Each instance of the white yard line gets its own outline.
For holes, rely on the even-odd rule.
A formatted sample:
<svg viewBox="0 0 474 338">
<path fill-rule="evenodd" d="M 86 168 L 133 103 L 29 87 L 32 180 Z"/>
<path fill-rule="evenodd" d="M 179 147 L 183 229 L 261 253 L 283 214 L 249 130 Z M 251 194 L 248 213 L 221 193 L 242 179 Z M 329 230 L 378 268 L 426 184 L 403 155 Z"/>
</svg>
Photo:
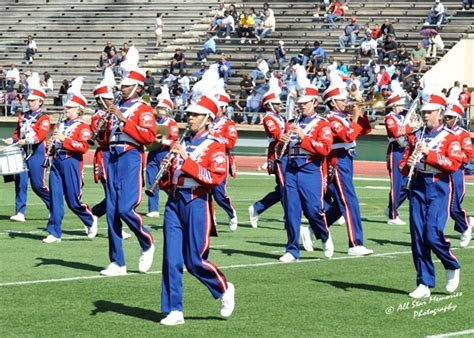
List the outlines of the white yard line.
<svg viewBox="0 0 474 338">
<path fill-rule="evenodd" d="M 428 336 L 425 338 L 434 338 L 451 337 L 460 336 L 464 335 L 473 334 L 474 332 L 474 328 L 473 328 L 465 330 L 454 332 L 447 333 L 434 335 Z"/>
<path fill-rule="evenodd" d="M 47 283 L 64 282 L 104 278 L 114 278 L 132 276 L 141 275 L 138 273 L 129 273 L 125 276 L 107 277 L 98 275 L 88 276 L 82 276 L 50 279 L 8 282 L 0 283 L 0 287 L 9 286 L 29 285 Z M 411 254 L 411 251 L 397 251 L 399 252 L 394 252 L 375 254 L 368 256 L 344 256 L 327 259 L 316 258 L 312 259 L 305 259 L 293 264 L 314 263 L 316 262 L 333 261 L 367 258 L 394 258 L 393 256 L 408 254 Z M 285 264 L 287 263 L 282 263 L 277 260 L 273 261 L 247 264 L 238 264 L 218 267 L 222 270 L 229 269 L 252 268 Z M 161 274 L 161 271 L 152 271 L 147 274 Z M 474 245 L 469 247 L 462 250 L 474 249 Z M 458 250 L 461 248 L 452 248 L 452 250 Z"/>
</svg>

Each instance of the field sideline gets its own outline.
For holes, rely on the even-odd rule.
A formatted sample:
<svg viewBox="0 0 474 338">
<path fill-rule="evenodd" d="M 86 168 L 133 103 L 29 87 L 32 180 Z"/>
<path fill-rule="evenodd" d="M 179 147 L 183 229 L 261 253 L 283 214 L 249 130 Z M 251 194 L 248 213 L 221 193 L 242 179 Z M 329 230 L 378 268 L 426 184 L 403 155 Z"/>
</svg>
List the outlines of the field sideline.
<svg viewBox="0 0 474 338">
<path fill-rule="evenodd" d="M 257 229 L 250 228 L 247 207 L 274 187 L 274 177 L 246 172 L 230 182 L 228 187 L 239 216 L 239 229 L 234 233 L 229 232 L 223 210 L 217 209 L 219 237 L 211 239 L 210 259 L 222 269 L 228 280 L 236 284 L 236 309 L 229 321 L 219 318 L 219 302 L 213 300 L 206 288 L 186 272 L 184 279 L 185 296 L 184 303 L 185 326 L 172 328 L 162 327 L 157 323 L 162 317 L 160 312 L 162 231 L 162 219 L 143 218 L 153 233 L 157 249 L 151 273 L 144 275 L 137 272 L 139 247 L 134 238 L 124 243 L 129 276 L 108 278 L 99 276 L 99 271 L 108 264 L 105 217 L 99 220 L 99 236 L 91 241 L 85 235 L 79 220 L 67 210 L 63 226 L 63 241 L 55 245 L 42 244 L 41 239 L 46 236 L 47 211 L 39 199 L 30 191 L 26 223 L 12 223 L 8 219 L 14 212 L 14 184 L 1 184 L 0 189 L 0 335 L 63 336 L 67 335 L 104 336 L 156 335 L 163 336 L 311 336 L 359 336 L 418 337 L 457 332 L 464 335 L 474 335 L 472 320 L 474 281 L 474 245 L 462 250 L 458 248 L 459 238 L 450 220 L 446 228 L 446 236 L 452 239 L 453 251 L 462 265 L 460 289 L 449 297 L 444 292 L 444 270 L 436 259 L 438 281 L 431 298 L 423 301 L 412 301 L 406 294 L 415 288 L 415 270 L 411 259 L 409 226 L 388 226 L 383 212 L 386 207 L 389 183 L 386 177 L 359 177 L 355 179 L 363 216 L 365 245 L 376 252 L 372 257 L 356 258 L 347 255 L 347 232 L 345 226 L 331 227 L 336 249 L 333 260 L 323 259 L 320 242 L 314 240 L 315 252 L 302 252 L 301 262 L 293 264 L 280 264 L 277 259 L 283 253 L 286 236 L 283 226 L 281 205 L 276 205 L 262 216 Z M 103 196 L 102 188 L 92 182 L 91 168 L 86 168 L 83 200 L 91 205 L 100 201 Z M 474 197 L 470 181 L 464 205 L 467 210 L 474 210 Z M 408 206 L 406 202 L 401 209 L 401 219 L 408 220 Z M 146 213 L 146 198 L 144 194 L 140 212 Z M 161 205 L 166 197 L 161 193 Z"/>
</svg>

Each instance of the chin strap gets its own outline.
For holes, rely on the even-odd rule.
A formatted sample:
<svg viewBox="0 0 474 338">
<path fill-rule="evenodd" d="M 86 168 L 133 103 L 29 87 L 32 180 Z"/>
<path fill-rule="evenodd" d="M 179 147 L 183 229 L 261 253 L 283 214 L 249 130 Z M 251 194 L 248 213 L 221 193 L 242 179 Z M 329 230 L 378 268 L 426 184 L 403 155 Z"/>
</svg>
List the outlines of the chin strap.
<svg viewBox="0 0 474 338">
<path fill-rule="evenodd" d="M 128 96 L 128 97 L 125 98 L 125 100 L 128 100 L 133 97 L 135 93 L 137 88 L 138 88 L 138 84 L 137 82 L 134 86 L 133 90 L 131 92 Z"/>
</svg>

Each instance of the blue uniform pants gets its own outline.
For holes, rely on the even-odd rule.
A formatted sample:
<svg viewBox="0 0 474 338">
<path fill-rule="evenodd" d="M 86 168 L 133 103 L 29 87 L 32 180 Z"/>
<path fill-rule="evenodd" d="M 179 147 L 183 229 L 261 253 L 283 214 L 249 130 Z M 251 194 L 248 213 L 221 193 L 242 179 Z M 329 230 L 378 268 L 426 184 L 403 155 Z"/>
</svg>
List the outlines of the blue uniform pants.
<svg viewBox="0 0 474 338">
<path fill-rule="evenodd" d="M 64 204 L 63 197 L 65 197 L 66 202 L 70 210 L 76 214 L 87 227 L 92 226 L 93 220 L 92 213 L 87 204 L 81 201 L 83 181 L 82 180 L 82 173 L 81 162 L 78 158 L 72 157 L 66 158 L 62 158 L 55 156 L 51 165 L 49 180 L 49 187 L 51 194 L 50 216 L 47 229 L 50 234 L 57 238 L 61 238 L 61 226 L 64 215 Z"/>
<path fill-rule="evenodd" d="M 455 230 L 461 233 L 465 232 L 468 228 L 469 224 L 469 218 L 465 209 L 463 209 L 461 205 L 465 194 L 464 169 L 459 169 L 451 175 L 451 186 L 453 191 L 453 195 L 450 213 L 451 218 L 455 221 Z"/>
<path fill-rule="evenodd" d="M 407 177 L 401 174 L 398 168 L 398 163 L 402 158 L 406 148 L 401 147 L 397 142 L 392 142 L 389 146 L 387 156 L 388 169 L 390 178 L 390 185 L 389 202 L 388 206 L 389 210 L 389 219 L 396 219 L 399 214 L 398 209 L 402 203 L 407 199 L 407 193 L 402 189 L 405 185 L 407 181 Z"/>
<path fill-rule="evenodd" d="M 212 191 L 212 195 L 217 204 L 226 212 L 230 220 L 231 219 L 235 217 L 236 217 L 236 212 L 229 195 L 227 194 L 227 190 L 226 188 L 228 180 L 228 175 L 226 175 L 225 179 L 215 188 Z"/>
<path fill-rule="evenodd" d="M 93 214 L 99 218 L 106 214 L 106 212 L 107 200 L 105 196 L 104 199 L 100 202 L 91 208 Z M 107 166 L 109 161 L 110 153 L 107 149 L 103 151 L 104 163 L 107 168 Z M 106 196 L 107 182 L 103 175 L 100 179 L 100 182 L 102 186 L 104 191 L 104 195 Z"/>
<path fill-rule="evenodd" d="M 363 245 L 363 232 L 360 212 L 359 203 L 353 182 L 353 157 L 346 152 L 341 152 L 338 157 L 338 164 L 334 171 L 333 181 L 328 185 L 328 193 L 334 200 L 332 205 L 326 212 L 328 226 L 331 225 L 343 215 L 346 221 L 349 240 L 349 247 L 353 247 Z"/>
<path fill-rule="evenodd" d="M 208 288 L 214 298 L 220 298 L 227 288 L 227 282 L 225 277 L 220 271 L 217 266 L 208 260 L 210 235 L 212 224 L 212 217 L 210 209 L 209 195 L 205 194 L 192 200 L 187 200 L 178 189 L 174 196 L 170 195 L 165 208 L 164 223 L 164 245 L 163 252 L 161 309 L 164 314 L 173 311 L 183 311 L 183 288 L 182 284 L 183 264 L 187 270 Z"/>
<path fill-rule="evenodd" d="M 439 178 L 436 182 L 433 174 L 427 174 L 417 173 L 412 182 L 410 197 L 410 228 L 413 260 L 417 273 L 417 285 L 423 284 L 429 287 L 435 287 L 436 280 L 434 263 L 431 258 L 431 252 L 435 253 L 438 258 L 446 269 L 454 270 L 460 268 L 458 261 L 450 249 L 450 242 L 444 235 L 444 229 L 448 219 L 452 194 L 449 183 L 450 177 Z"/>
<path fill-rule="evenodd" d="M 118 153 L 111 150 L 107 171 L 108 180 L 107 183 L 107 210 L 106 214 L 108 226 L 109 256 L 111 262 L 115 262 L 120 266 L 125 266 L 125 262 L 122 244 L 122 220 L 127 224 L 130 229 L 137 237 L 140 247 L 145 251 L 149 249 L 153 244 L 153 238 L 149 231 L 144 227 L 141 215 L 137 213 L 135 209 L 140 203 L 143 184 L 142 169 L 142 153 L 136 149 L 132 149 L 126 152 Z"/>
<path fill-rule="evenodd" d="M 322 239 L 323 243 L 327 241 L 329 234 L 329 229 L 326 223 L 323 198 L 324 194 L 324 175 L 320 166 L 312 162 L 298 168 L 291 160 L 287 166 L 285 173 L 284 200 L 292 203 L 285 203 L 285 227 L 287 232 L 288 240 L 286 247 L 286 251 L 292 254 L 295 258 L 299 258 L 300 254 L 299 247 L 299 241 L 302 212 L 309 221 L 311 227 L 317 239 Z"/>
<path fill-rule="evenodd" d="M 260 200 L 254 203 L 254 208 L 257 213 L 261 214 L 278 202 L 282 202 L 283 206 L 283 199 L 284 177 L 288 159 L 286 155 L 282 159 L 281 163 L 275 162 L 275 171 L 274 169 L 275 175 L 276 185 L 273 191 L 269 193 Z"/>
<path fill-rule="evenodd" d="M 50 194 L 48 186 L 46 185 L 44 181 L 47 169 L 42 167 L 45 156 L 45 152 L 44 143 L 40 143 L 37 145 L 33 146 L 33 153 L 26 162 L 28 172 L 23 172 L 19 174 L 15 175 L 15 184 L 16 202 L 15 200 L 16 213 L 20 213 L 25 214 L 26 212 L 27 195 L 28 187 L 28 178 L 30 178 L 32 189 L 35 193 L 45 204 L 49 211 L 50 208 Z"/>
<path fill-rule="evenodd" d="M 146 173 L 147 187 L 150 188 L 154 182 L 157 175 L 159 171 L 161 163 L 165 156 L 169 153 L 168 149 L 163 151 L 150 151 L 148 154 L 146 168 Z M 159 212 L 159 191 L 157 191 L 154 196 L 148 196 L 148 212 Z"/>
</svg>

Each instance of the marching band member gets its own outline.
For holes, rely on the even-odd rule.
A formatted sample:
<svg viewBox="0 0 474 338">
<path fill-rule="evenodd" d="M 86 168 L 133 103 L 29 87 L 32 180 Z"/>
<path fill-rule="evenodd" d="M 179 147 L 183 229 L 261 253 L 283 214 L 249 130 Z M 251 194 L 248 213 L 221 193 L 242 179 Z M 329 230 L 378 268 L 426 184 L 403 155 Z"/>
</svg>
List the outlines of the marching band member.
<svg viewBox="0 0 474 338">
<path fill-rule="evenodd" d="M 179 129 L 175 120 L 169 116 L 170 113 L 173 109 L 173 103 L 171 100 L 167 87 L 168 86 L 163 87 L 164 92 L 158 97 L 159 100 L 156 107 L 157 112 L 156 121 L 157 126 L 164 126 L 167 130 L 167 136 L 158 135 L 152 146 L 153 147 L 148 154 L 146 168 L 146 177 L 149 188 L 152 185 L 159 170 L 161 163 L 178 137 L 179 133 Z M 148 217 L 159 217 L 159 191 L 153 196 L 148 196 Z"/>
<path fill-rule="evenodd" d="M 144 145 L 154 142 L 156 135 L 156 124 L 152 107 L 140 100 L 139 95 L 143 89 L 145 77 L 144 70 L 136 68 L 129 71 L 121 82 L 122 100 L 118 106 L 111 105 L 108 109 L 112 115 L 108 122 L 108 127 L 110 156 L 107 168 L 107 201 L 106 214 L 108 225 L 109 251 L 109 258 L 111 262 L 100 274 L 109 276 L 118 275 L 123 275 L 127 274 L 122 243 L 122 219 L 137 237 L 141 250 L 138 268 L 140 272 L 145 273 L 151 268 L 155 248 L 152 235 L 143 225 L 142 216 L 135 211 L 141 201 L 141 196 L 143 185 L 143 179 Z"/>
<path fill-rule="evenodd" d="M 458 136 L 462 152 L 462 166 L 451 175 L 452 182 L 451 187 L 453 191 L 450 213 L 451 218 L 455 221 L 455 230 L 461 233 L 460 242 L 460 247 L 464 248 L 468 246 L 472 236 L 472 225 L 466 211 L 462 207 L 461 205 L 465 195 L 464 166 L 468 164 L 472 155 L 472 146 L 470 134 L 468 131 L 460 127 L 459 124 L 464 113 L 463 107 L 459 102 L 455 102 L 448 105 L 447 109 L 444 114 L 445 125 Z"/>
<path fill-rule="evenodd" d="M 209 131 L 210 135 L 218 138 L 221 143 L 225 144 L 228 167 L 227 173 L 224 179 L 216 188 L 212 189 L 212 195 L 218 205 L 224 209 L 229 218 L 229 229 L 234 232 L 238 226 L 237 214 L 230 197 L 227 192 L 227 185 L 229 173 L 234 179 L 236 176 L 236 171 L 234 159 L 231 152 L 237 142 L 238 136 L 237 130 L 234 122 L 226 116 L 227 108 L 230 102 L 230 96 L 223 90 L 217 94 L 218 106 L 218 112 Z"/>
<path fill-rule="evenodd" d="M 191 105 L 187 108 L 188 116 L 188 124 L 192 136 L 184 140 L 183 144 L 176 144 L 172 151 L 175 156 L 171 163 L 171 170 L 160 180 L 160 188 L 168 190 L 170 194 L 165 208 L 164 225 L 164 244 L 161 307 L 163 313 L 168 314 L 160 323 L 164 325 L 175 325 L 184 324 L 183 309 L 183 295 L 182 280 L 183 264 L 190 273 L 201 281 L 209 290 L 215 299 L 220 298 L 222 302 L 220 314 L 224 317 L 228 317 L 232 314 L 234 307 L 234 297 L 235 289 L 233 284 L 228 282 L 216 265 L 208 260 L 210 233 L 212 226 L 212 217 L 209 200 L 211 196 L 211 190 L 219 185 L 226 177 L 228 164 L 225 144 L 221 143 L 218 138 L 211 136 L 208 131 L 209 126 L 218 111 L 218 102 L 214 97 L 202 96 L 196 104 Z"/>
<path fill-rule="evenodd" d="M 312 230 L 318 239 L 322 239 L 324 255 L 329 258 L 333 256 L 334 248 L 329 229 L 326 222 L 324 208 L 325 174 L 324 170 L 325 158 L 330 152 L 333 139 L 332 132 L 328 121 L 318 116 L 316 112 L 318 90 L 316 86 L 310 85 L 304 89 L 304 95 L 298 100 L 302 114 L 298 121 L 294 120 L 288 124 L 289 133 L 281 136 L 279 141 L 289 144 L 288 161 L 284 176 L 285 184 L 283 190 L 284 200 L 289 202 L 284 204 L 285 212 L 285 227 L 287 231 L 288 239 L 286 247 L 286 252 L 279 260 L 286 263 L 297 260 L 299 256 L 299 242 L 302 211 L 309 222 Z"/>
<path fill-rule="evenodd" d="M 254 203 L 249 209 L 250 223 L 253 228 L 258 227 L 258 218 L 263 212 L 278 202 L 282 201 L 282 191 L 284 184 L 284 168 L 286 167 L 287 157 L 285 154 L 280 154 L 281 146 L 280 138 L 285 132 L 285 121 L 284 117 L 280 115 L 281 111 L 281 102 L 274 90 L 269 90 L 263 95 L 262 104 L 266 110 L 266 114 L 263 121 L 265 131 L 269 143 L 267 153 L 267 171 L 269 175 L 275 174 L 276 184 L 275 189 L 260 200 Z"/>
<path fill-rule="evenodd" d="M 26 164 L 28 171 L 15 175 L 15 193 L 16 197 L 15 201 L 16 215 L 10 217 L 11 221 L 25 222 L 25 217 L 28 186 L 28 177 L 30 178 L 32 190 L 42 199 L 49 211 L 50 208 L 50 195 L 48 187 L 44 181 L 46 170 L 42 166 L 45 156 L 45 140 L 50 128 L 50 121 L 49 116 L 42 111 L 43 102 L 46 97 L 45 92 L 41 89 L 35 87 L 27 98 L 29 110 L 25 113 L 20 113 L 15 131 L 12 138 L 4 140 L 8 145 L 15 143 L 24 147 L 26 151 Z"/>
<path fill-rule="evenodd" d="M 86 204 L 80 200 L 82 195 L 83 178 L 83 155 L 88 151 L 89 147 L 87 141 L 91 136 L 91 131 L 89 125 L 80 119 L 87 104 L 87 100 L 77 91 L 65 105 L 65 113 L 66 117 L 65 121 L 58 121 L 59 125 L 56 129 L 49 141 L 54 143 L 54 154 L 51 165 L 49 180 L 49 186 L 51 197 L 51 201 L 50 216 L 47 227 L 49 235 L 42 241 L 49 244 L 61 242 L 61 226 L 64 215 L 64 206 L 63 195 L 65 198 L 68 206 L 81 220 L 84 224 L 87 236 L 92 239 L 97 235 L 97 219 Z M 82 79 L 77 79 L 82 85 Z"/>
<path fill-rule="evenodd" d="M 456 258 L 450 249 L 450 242 L 444 235 L 444 229 L 448 219 L 452 195 L 450 175 L 458 170 L 463 160 L 461 145 L 455 133 L 442 125 L 446 99 L 442 94 L 431 94 L 423 97 L 423 105 L 421 109 L 425 126 L 423 130 L 410 137 L 409 144 L 398 166 L 404 175 L 408 175 L 411 167 L 415 167 L 410 186 L 410 228 L 413 260 L 417 273 L 417 288 L 408 295 L 413 298 L 430 297 L 430 288 L 435 287 L 436 278 L 434 264 L 431 258 L 431 252 L 434 252 L 446 270 L 446 292 L 453 293 L 459 285 L 460 271 L 460 266 Z"/>
<path fill-rule="evenodd" d="M 408 135 L 414 131 L 408 123 L 404 124 L 405 113 L 405 101 L 398 92 L 389 96 L 386 101 L 386 108 L 392 109 L 385 117 L 385 123 L 389 144 L 387 151 L 387 167 L 390 178 L 390 188 L 388 208 L 386 212 L 389 218 L 387 224 L 403 225 L 407 224 L 400 219 L 397 210 L 407 197 L 407 192 L 402 189 L 405 185 L 407 180 L 406 176 L 402 175 L 398 169 L 398 164 L 404 154 Z"/>
<path fill-rule="evenodd" d="M 348 254 L 357 256 L 370 255 L 373 251 L 363 246 L 363 232 L 360 212 L 359 203 L 353 182 L 353 158 L 355 155 L 356 138 L 360 135 L 364 135 L 369 133 L 371 129 L 370 124 L 366 116 L 364 116 L 359 107 L 355 105 L 351 114 L 347 113 L 345 101 L 347 97 L 346 91 L 337 86 L 331 85 L 323 94 L 324 103 L 329 107 L 330 112 L 327 118 L 330 124 L 334 139 L 328 159 L 328 195 L 333 197 L 334 202 L 326 212 L 327 224 L 331 225 L 343 215 L 346 221 L 349 240 L 349 245 Z"/>
</svg>

